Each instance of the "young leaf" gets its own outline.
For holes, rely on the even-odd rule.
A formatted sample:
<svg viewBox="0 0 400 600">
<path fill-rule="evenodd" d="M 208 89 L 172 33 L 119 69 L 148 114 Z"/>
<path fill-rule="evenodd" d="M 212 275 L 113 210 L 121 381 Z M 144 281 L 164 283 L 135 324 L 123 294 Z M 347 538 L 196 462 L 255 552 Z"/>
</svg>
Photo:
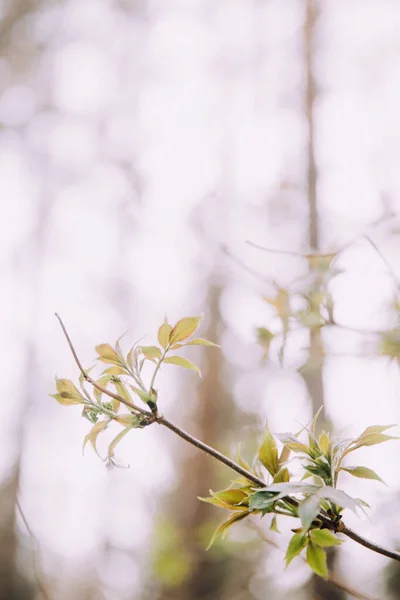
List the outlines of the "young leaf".
<svg viewBox="0 0 400 600">
<path fill-rule="evenodd" d="M 307 547 L 306 558 L 307 563 L 316 574 L 325 579 L 329 578 L 328 577 L 328 571 L 326 554 L 324 550 L 311 542 Z"/>
<path fill-rule="evenodd" d="M 101 458 L 97 450 L 96 444 L 98 435 L 107 425 L 109 421 L 105 421 L 97 422 L 85 437 L 84 439 L 82 451 L 84 454 L 84 450 L 87 443 L 89 440 L 97 455 Z"/>
<path fill-rule="evenodd" d="M 186 346 L 190 346 L 197 345 L 215 347 L 220 347 L 219 345 L 212 342 L 206 339 L 202 338 L 196 338 L 192 340 L 191 341 L 184 344 Z"/>
<path fill-rule="evenodd" d="M 361 503 L 355 499 L 350 496 L 342 490 L 336 489 L 330 486 L 322 486 L 319 491 L 318 494 L 320 498 L 328 499 L 339 506 L 343 508 L 347 508 L 351 510 L 356 514 L 356 509 L 360 507 Z"/>
<path fill-rule="evenodd" d="M 115 448 L 119 442 L 123 439 L 132 428 L 132 426 L 127 426 L 113 439 L 108 448 L 108 457 L 110 458 L 114 457 L 114 452 Z"/>
<path fill-rule="evenodd" d="M 324 431 L 322 431 L 319 437 L 318 444 L 321 450 L 325 455 L 329 455 L 331 442 L 330 441 L 329 435 Z"/>
<path fill-rule="evenodd" d="M 103 371 L 103 374 L 114 375 L 126 375 L 128 374 L 127 370 L 123 367 L 118 365 L 114 365 L 114 366 L 108 368 Z"/>
<path fill-rule="evenodd" d="M 220 536 L 225 536 L 228 529 L 235 523 L 239 521 L 248 516 L 249 512 L 237 512 L 232 515 L 229 519 L 220 525 L 214 533 L 206 550 L 208 550 L 215 542 Z"/>
<path fill-rule="evenodd" d="M 290 563 L 295 557 L 299 555 L 304 548 L 308 545 L 309 541 L 308 537 L 302 532 L 294 534 L 290 541 L 287 549 L 285 558 L 286 562 L 286 567 L 288 567 Z"/>
<path fill-rule="evenodd" d="M 276 443 L 269 429 L 267 423 L 264 439 L 258 451 L 258 456 L 260 460 L 263 465 L 273 477 L 279 471 L 278 459 L 278 452 L 277 448 Z"/>
<path fill-rule="evenodd" d="M 272 531 L 278 533 L 280 533 L 280 530 L 278 529 L 277 522 L 277 517 L 278 516 L 274 515 L 271 522 L 270 529 L 269 527 L 270 531 Z"/>
<path fill-rule="evenodd" d="M 270 492 L 263 490 L 255 493 L 251 495 L 249 502 L 249 510 L 252 511 L 259 510 L 267 512 L 273 505 L 277 499 L 278 494 Z"/>
<path fill-rule="evenodd" d="M 114 420 L 123 425 L 129 426 L 127 425 L 129 425 L 134 428 L 139 426 L 140 422 L 140 421 L 139 417 L 135 414 L 129 413 L 131 414 L 124 414 L 117 416 Z"/>
<path fill-rule="evenodd" d="M 318 514 L 320 509 L 320 505 L 321 499 L 317 494 L 312 494 L 300 503 L 298 509 L 298 514 L 302 522 L 303 529 L 307 531 Z"/>
<path fill-rule="evenodd" d="M 310 448 L 306 444 L 299 442 L 293 434 L 289 433 L 285 433 L 283 434 L 277 434 L 276 437 L 283 443 L 285 447 L 294 452 L 298 453 L 302 452 L 308 455 L 310 454 Z"/>
<path fill-rule="evenodd" d="M 199 317 L 190 317 L 184 318 L 178 321 L 172 330 L 170 336 L 170 343 L 172 344 L 183 341 L 189 338 L 197 329 L 201 319 L 200 315 Z"/>
<path fill-rule="evenodd" d="M 384 481 L 371 469 L 361 466 L 355 467 L 357 466 L 347 466 L 339 468 L 341 471 L 345 471 L 358 478 L 362 478 L 375 480 L 380 482 L 386 485 Z"/>
<path fill-rule="evenodd" d="M 158 340 L 161 347 L 165 349 L 168 345 L 170 341 L 170 337 L 172 330 L 172 326 L 168 323 L 165 321 L 160 327 L 158 331 Z"/>
<path fill-rule="evenodd" d="M 85 398 L 71 381 L 66 379 L 56 379 L 56 388 L 58 393 L 50 396 L 54 398 L 61 404 L 68 406 L 76 404 L 81 404 L 86 402 Z"/>
<path fill-rule="evenodd" d="M 275 475 L 273 481 L 275 483 L 289 482 L 290 481 L 290 477 L 289 470 L 285 467 L 279 470 Z"/>
<path fill-rule="evenodd" d="M 310 430 L 313 435 L 315 435 L 316 424 L 320 414 L 323 408 L 323 406 L 321 406 L 318 410 L 311 422 L 310 426 Z"/>
<path fill-rule="evenodd" d="M 116 351 L 112 348 L 110 344 L 101 344 L 97 346 L 96 345 L 95 349 L 98 354 L 98 360 L 105 363 L 117 364 L 121 365 L 121 360 L 119 356 Z"/>
<path fill-rule="evenodd" d="M 309 533 L 312 542 L 318 546 L 322 547 L 326 547 L 337 546 L 342 544 L 342 540 L 338 539 L 332 532 L 327 529 L 312 529 Z"/>
<path fill-rule="evenodd" d="M 111 380 L 114 385 L 116 389 L 116 393 L 127 401 L 127 402 L 132 403 L 132 399 L 126 387 L 119 378 L 115 377 Z M 116 399 L 112 399 L 112 404 L 115 412 L 118 412 L 120 406 L 120 402 Z"/>
<path fill-rule="evenodd" d="M 238 506 L 242 503 L 247 501 L 249 495 L 243 491 L 239 489 L 228 489 L 220 492 L 214 492 L 210 490 L 211 497 L 207 498 L 199 497 L 198 499 L 205 502 L 224 508 L 231 510 L 243 510 L 248 511 L 248 507 L 246 505 Z"/>
<path fill-rule="evenodd" d="M 152 401 L 152 395 L 148 392 L 135 387 L 129 384 L 129 386 L 139 397 L 143 402 L 147 404 Z"/>
<path fill-rule="evenodd" d="M 141 350 L 143 354 L 146 358 L 160 358 L 161 356 L 161 350 L 156 346 L 140 346 Z"/>
<path fill-rule="evenodd" d="M 164 359 L 164 363 L 172 364 L 177 366 L 181 366 L 187 369 L 196 371 L 199 375 L 201 378 L 201 372 L 199 368 L 191 362 L 185 358 L 177 356 L 171 356 L 173 357 L 168 357 Z"/>
</svg>

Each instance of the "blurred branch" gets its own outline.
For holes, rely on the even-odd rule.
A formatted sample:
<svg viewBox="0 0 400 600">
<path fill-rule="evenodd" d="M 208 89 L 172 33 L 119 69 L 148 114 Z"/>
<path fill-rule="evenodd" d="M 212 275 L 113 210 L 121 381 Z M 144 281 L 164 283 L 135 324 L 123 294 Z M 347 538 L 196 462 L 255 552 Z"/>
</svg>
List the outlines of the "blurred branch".
<svg viewBox="0 0 400 600">
<path fill-rule="evenodd" d="M 392 267 L 384 255 L 369 235 L 365 234 L 364 236 L 366 240 L 370 243 L 386 266 L 388 270 L 396 284 L 399 289 L 400 287 L 400 282 L 397 276 Z"/>
<path fill-rule="evenodd" d="M 350 586 L 341 581 L 333 572 L 329 572 L 327 581 L 336 587 L 340 589 L 358 600 L 378 600 L 376 599 L 361 593 Z M 248 521 L 248 525 L 257 533 L 258 537 L 268 544 L 274 547 L 279 550 L 284 551 L 278 543 L 266 534 L 262 527 L 251 521 Z M 300 558 L 306 563 L 306 559 L 300 554 Z"/>
<path fill-rule="evenodd" d="M 39 545 L 22 509 L 21 505 L 18 498 L 15 500 L 17 509 L 26 528 L 29 536 L 31 540 L 33 548 L 33 559 L 34 571 L 35 579 L 37 587 L 45 600 L 50 600 L 52 598 L 47 585 L 44 579 L 43 573 L 40 564 L 40 552 Z"/>
<path fill-rule="evenodd" d="M 62 328 L 76 363 L 81 372 L 87 381 L 106 395 L 120 401 L 135 411 L 139 410 L 140 412 L 148 417 L 147 426 L 155 422 L 164 426 L 192 445 L 213 457 L 250 481 L 259 487 L 265 487 L 265 481 L 244 468 L 212 447 L 204 443 L 160 415 L 156 411 L 150 412 L 146 410 L 140 409 L 120 396 L 96 384 L 96 382 L 85 373 L 74 347 L 60 316 L 56 313 L 58 319 Z M 400 553 L 388 550 L 378 545 L 368 541 L 345 526 L 343 521 L 335 522 L 321 513 L 317 517 L 326 528 L 336 533 L 342 533 L 367 548 L 387 557 L 391 558 L 400 562 Z M 298 506 L 298 501 L 288 496 L 284 499 L 294 506 Z"/>
</svg>

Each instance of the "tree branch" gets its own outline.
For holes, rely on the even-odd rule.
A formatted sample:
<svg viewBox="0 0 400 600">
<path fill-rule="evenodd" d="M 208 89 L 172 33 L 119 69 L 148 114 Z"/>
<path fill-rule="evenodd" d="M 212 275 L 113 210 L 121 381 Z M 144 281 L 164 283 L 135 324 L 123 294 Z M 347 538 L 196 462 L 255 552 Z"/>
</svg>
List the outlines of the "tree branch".
<svg viewBox="0 0 400 600">
<path fill-rule="evenodd" d="M 143 414 L 149 417 L 149 424 L 156 422 L 164 426 L 172 431 L 177 435 L 197 448 L 212 456 L 259 487 L 266 487 L 265 481 L 245 469 L 215 449 L 202 442 L 160 415 L 144 410 L 129 402 L 120 396 L 100 386 L 84 371 L 67 331 L 59 315 L 56 313 L 58 319 L 62 328 L 76 363 L 82 374 L 89 383 L 110 397 L 118 400 L 130 408 Z M 320 513 L 317 517 L 326 527 L 332 531 L 342 533 L 365 547 L 375 552 L 393 559 L 400 562 L 400 553 L 388 550 L 376 544 L 370 542 L 346 527 L 342 521 L 336 523 Z M 297 505 L 297 501 L 289 497 L 284 499 Z"/>
</svg>

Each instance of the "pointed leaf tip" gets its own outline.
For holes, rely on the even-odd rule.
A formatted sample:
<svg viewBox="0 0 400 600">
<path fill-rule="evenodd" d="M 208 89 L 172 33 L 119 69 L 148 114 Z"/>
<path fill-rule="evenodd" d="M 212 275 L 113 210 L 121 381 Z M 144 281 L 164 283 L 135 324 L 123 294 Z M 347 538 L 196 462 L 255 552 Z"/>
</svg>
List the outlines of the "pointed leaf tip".
<svg viewBox="0 0 400 600">
<path fill-rule="evenodd" d="M 184 318 L 178 321 L 172 330 L 170 336 L 170 344 L 183 341 L 189 338 L 195 332 L 199 325 L 201 319 L 201 315 L 197 317 L 190 317 Z"/>
</svg>

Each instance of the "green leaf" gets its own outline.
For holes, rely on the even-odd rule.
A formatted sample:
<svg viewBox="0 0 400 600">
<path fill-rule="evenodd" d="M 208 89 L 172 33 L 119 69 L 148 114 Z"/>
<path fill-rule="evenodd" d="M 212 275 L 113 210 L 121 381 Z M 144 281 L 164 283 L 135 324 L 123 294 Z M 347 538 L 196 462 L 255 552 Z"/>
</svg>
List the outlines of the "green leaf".
<svg viewBox="0 0 400 600">
<path fill-rule="evenodd" d="M 384 481 L 373 470 L 363 466 L 346 466 L 339 469 L 341 471 L 345 471 L 358 478 L 362 478 L 375 480 L 380 482 L 386 485 Z"/>
<path fill-rule="evenodd" d="M 316 424 L 321 412 L 323 408 L 323 406 L 321 406 L 318 410 L 313 419 L 310 425 L 310 430 L 313 435 L 315 434 Z"/>
<path fill-rule="evenodd" d="M 99 433 L 107 426 L 109 421 L 105 421 L 97 422 L 85 437 L 84 439 L 82 451 L 84 454 L 84 450 L 87 443 L 89 440 L 97 455 L 101 458 L 97 450 L 96 444 Z"/>
<path fill-rule="evenodd" d="M 135 414 L 129 413 L 131 414 L 124 414 L 117 416 L 114 420 L 123 425 L 129 425 L 132 427 L 138 427 L 140 423 L 140 421 L 139 417 Z"/>
<path fill-rule="evenodd" d="M 356 509 L 361 507 L 361 503 L 356 499 L 353 498 L 343 491 L 329 486 L 322 486 L 318 493 L 320 498 L 329 499 L 340 507 L 349 509 L 356 513 Z"/>
<path fill-rule="evenodd" d="M 108 448 L 108 457 L 110 458 L 114 457 L 114 452 L 115 448 L 119 442 L 123 439 L 132 428 L 132 426 L 131 425 L 126 427 L 113 439 Z"/>
<path fill-rule="evenodd" d="M 328 571 L 326 554 L 324 550 L 313 543 L 309 543 L 306 554 L 306 561 L 313 571 L 315 573 L 324 579 L 328 579 Z"/>
<path fill-rule="evenodd" d="M 374 434 L 364 435 L 359 441 L 354 449 L 357 449 L 364 446 L 370 446 L 375 445 L 391 440 L 396 440 L 400 437 L 386 435 L 381 433 L 376 433 Z"/>
<path fill-rule="evenodd" d="M 382 433 L 387 430 L 396 426 L 397 425 L 394 424 L 390 425 L 385 425 L 381 426 L 379 425 L 371 426 L 367 427 L 364 431 L 359 437 L 359 439 L 372 434 Z"/>
<path fill-rule="evenodd" d="M 171 334 L 172 328 L 172 326 L 165 320 L 163 324 L 161 326 L 158 331 L 158 342 L 162 348 L 166 348 L 168 346 Z"/>
<path fill-rule="evenodd" d="M 273 481 L 274 483 L 289 482 L 290 480 L 290 475 L 289 470 L 285 467 L 279 470 L 275 475 Z"/>
<path fill-rule="evenodd" d="M 96 381 L 97 384 L 106 389 L 111 380 L 113 376 L 111 375 L 106 374 L 104 375 L 103 375 L 99 378 Z M 98 402 L 100 403 L 101 397 L 103 393 L 99 390 L 97 388 L 93 388 L 93 394 Z"/>
<path fill-rule="evenodd" d="M 74 384 L 70 380 L 66 379 L 56 379 L 56 388 L 58 393 L 50 396 L 57 400 L 60 404 L 68 406 L 76 404 L 82 404 L 86 402 L 86 398 L 81 394 Z"/>
<path fill-rule="evenodd" d="M 270 529 L 269 527 L 270 531 L 272 531 L 278 533 L 280 533 L 280 530 L 278 529 L 277 522 L 277 517 L 278 516 L 274 515 L 271 522 Z"/>
<path fill-rule="evenodd" d="M 129 384 L 129 386 L 139 397 L 144 403 L 149 404 L 152 400 L 152 395 L 148 392 Z"/>
<path fill-rule="evenodd" d="M 276 436 L 284 445 L 286 447 L 290 450 L 296 453 L 300 453 L 301 452 L 310 455 L 310 448 L 305 444 L 298 441 L 294 435 L 289 433 L 283 434 L 277 434 Z"/>
<path fill-rule="evenodd" d="M 114 375 L 126 375 L 128 374 L 127 370 L 124 367 L 117 365 L 104 369 L 103 374 Z"/>
<path fill-rule="evenodd" d="M 98 354 L 98 358 L 101 362 L 114 364 L 121 365 L 121 360 L 119 356 L 116 351 L 112 348 L 110 344 L 101 344 L 97 346 L 96 345 L 95 349 Z"/>
<path fill-rule="evenodd" d="M 170 343 L 172 344 L 183 341 L 187 339 L 195 332 L 199 325 L 201 319 L 201 315 L 197 317 L 190 317 L 184 318 L 178 321 L 172 330 L 170 336 Z"/>
<path fill-rule="evenodd" d="M 156 346 L 141 346 L 140 348 L 143 354 L 146 358 L 160 358 L 161 356 L 161 349 Z"/>
<path fill-rule="evenodd" d="M 255 493 L 251 495 L 249 502 L 249 510 L 252 511 L 258 510 L 267 511 L 271 508 L 277 499 L 278 495 L 279 494 L 271 492 L 265 491 L 255 492 Z"/>
<path fill-rule="evenodd" d="M 248 516 L 249 512 L 239 512 L 233 514 L 229 519 L 221 524 L 214 533 L 206 550 L 208 550 L 215 542 L 219 537 L 224 537 L 226 534 L 228 529 L 235 523 L 239 521 Z"/>
<path fill-rule="evenodd" d="M 248 511 L 247 505 L 237 506 L 244 502 L 247 503 L 248 497 L 247 493 L 239 489 L 231 489 L 233 488 L 219 492 L 214 492 L 210 490 L 211 497 L 208 498 L 198 497 L 199 500 L 224 508 L 231 510 L 243 510 Z"/>
<path fill-rule="evenodd" d="M 185 358 L 177 356 L 171 356 L 173 357 L 168 357 L 164 359 L 164 363 L 172 364 L 174 365 L 183 367 L 187 369 L 196 371 L 199 375 L 201 378 L 201 372 L 199 368 L 191 362 Z"/>
<path fill-rule="evenodd" d="M 300 503 L 298 507 L 298 514 L 302 522 L 303 527 L 304 531 L 309 529 L 313 521 L 319 513 L 321 498 L 316 494 L 312 494 Z"/>
<path fill-rule="evenodd" d="M 279 471 L 278 458 L 278 452 L 277 448 L 276 443 L 269 429 L 267 423 L 264 439 L 258 451 L 258 456 L 261 462 L 271 475 L 274 476 Z"/>
<path fill-rule="evenodd" d="M 299 555 L 304 548 L 308 545 L 309 541 L 308 537 L 302 532 L 300 533 L 295 533 L 291 539 L 288 546 L 285 557 L 286 563 L 286 568 L 294 558 Z"/>
<path fill-rule="evenodd" d="M 329 436 L 325 431 L 322 431 L 319 437 L 318 444 L 320 449 L 325 455 L 329 455 L 330 449 L 331 444 Z"/>
<path fill-rule="evenodd" d="M 318 546 L 322 547 L 326 547 L 337 546 L 342 544 L 342 540 L 338 539 L 332 532 L 327 529 L 312 529 L 309 533 L 312 542 Z"/>
<path fill-rule="evenodd" d="M 213 347 L 220 347 L 219 345 L 208 340 L 203 338 L 196 338 L 185 344 L 185 346 L 192 346 L 197 345 Z"/>
<path fill-rule="evenodd" d="M 116 389 L 117 394 L 126 400 L 127 402 L 132 403 L 132 398 L 129 393 L 129 392 L 123 382 L 117 378 L 115 378 L 111 380 L 114 385 Z M 112 399 L 112 404 L 115 412 L 118 412 L 120 406 L 120 402 L 116 399 Z"/>
</svg>

